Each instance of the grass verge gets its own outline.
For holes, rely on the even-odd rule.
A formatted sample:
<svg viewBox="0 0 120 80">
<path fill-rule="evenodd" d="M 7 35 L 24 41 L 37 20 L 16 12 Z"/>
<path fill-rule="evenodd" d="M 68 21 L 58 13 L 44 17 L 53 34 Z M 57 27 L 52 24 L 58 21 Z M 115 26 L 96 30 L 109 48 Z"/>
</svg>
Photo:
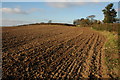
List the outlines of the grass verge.
<svg viewBox="0 0 120 80">
<path fill-rule="evenodd" d="M 109 70 L 108 69 L 109 72 L 107 73 L 111 73 L 109 75 L 114 78 L 120 79 L 119 73 L 120 69 L 120 65 L 119 52 L 118 50 L 120 49 L 118 45 L 118 33 L 116 32 L 102 31 L 97 31 L 102 34 L 106 37 L 106 41 L 104 46 L 105 56 L 106 64 Z"/>
</svg>

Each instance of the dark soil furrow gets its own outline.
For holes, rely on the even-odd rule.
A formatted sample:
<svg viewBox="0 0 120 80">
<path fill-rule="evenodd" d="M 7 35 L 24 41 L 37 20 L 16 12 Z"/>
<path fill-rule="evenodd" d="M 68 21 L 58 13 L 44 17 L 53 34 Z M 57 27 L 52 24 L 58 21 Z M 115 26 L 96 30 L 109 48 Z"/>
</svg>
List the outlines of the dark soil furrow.
<svg viewBox="0 0 120 80">
<path fill-rule="evenodd" d="M 3 49 L 2 47 L 3 53 L 2 57 L 3 61 L 3 65 L 2 63 L 3 71 L 3 79 L 10 79 L 14 80 L 18 79 L 22 80 L 27 79 L 36 79 L 41 80 L 48 79 L 59 79 L 57 80 L 63 79 L 61 80 L 73 79 L 77 80 L 78 79 L 84 79 L 88 78 L 89 79 L 107 77 L 107 71 L 104 71 L 105 69 L 107 70 L 107 68 L 105 68 L 104 59 L 103 44 L 104 46 L 105 37 L 100 34 L 97 32 L 93 31 L 88 28 L 81 28 L 64 26 L 56 25 L 31 25 L 29 26 L 18 27 L 12 28 L 3 28 Z"/>
</svg>

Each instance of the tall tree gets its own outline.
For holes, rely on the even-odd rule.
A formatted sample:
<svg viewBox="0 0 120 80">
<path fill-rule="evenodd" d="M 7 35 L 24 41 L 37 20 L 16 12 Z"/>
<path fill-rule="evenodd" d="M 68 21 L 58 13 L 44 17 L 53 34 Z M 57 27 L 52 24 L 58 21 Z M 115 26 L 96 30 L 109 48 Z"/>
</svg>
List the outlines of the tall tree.
<svg viewBox="0 0 120 80">
<path fill-rule="evenodd" d="M 116 22 L 116 19 L 117 13 L 115 9 L 113 9 L 113 3 L 108 4 L 105 8 L 105 9 L 102 10 L 104 15 L 104 19 L 103 22 L 106 23 L 111 23 Z"/>
</svg>

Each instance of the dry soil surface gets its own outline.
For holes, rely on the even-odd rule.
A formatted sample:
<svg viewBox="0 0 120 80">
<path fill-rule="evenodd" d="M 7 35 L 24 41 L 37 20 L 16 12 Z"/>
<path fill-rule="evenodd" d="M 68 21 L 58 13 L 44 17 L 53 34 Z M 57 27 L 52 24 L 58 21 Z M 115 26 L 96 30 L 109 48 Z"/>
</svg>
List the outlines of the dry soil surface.
<svg viewBox="0 0 120 80">
<path fill-rule="evenodd" d="M 28 26 L 12 27 L 2 28 L 2 40 L 3 46 L 2 48 L 3 52 L 2 57 L 3 61 L 2 65 L 3 71 L 3 79 L 17 79 L 15 80 L 22 79 L 70 79 L 72 78 L 77 79 L 82 78 L 86 79 L 99 78 L 110 78 L 110 77 L 107 72 L 108 72 L 105 63 L 104 55 L 103 46 L 105 42 L 105 37 L 97 32 L 94 31 L 88 28 L 81 28 L 59 25 L 30 25 Z"/>
</svg>

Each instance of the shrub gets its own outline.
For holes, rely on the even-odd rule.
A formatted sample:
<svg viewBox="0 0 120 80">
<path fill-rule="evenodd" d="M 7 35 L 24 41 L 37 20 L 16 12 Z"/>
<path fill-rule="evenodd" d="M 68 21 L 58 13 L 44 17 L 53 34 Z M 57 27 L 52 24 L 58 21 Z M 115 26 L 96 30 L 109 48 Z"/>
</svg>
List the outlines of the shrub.
<svg viewBox="0 0 120 80">
<path fill-rule="evenodd" d="M 120 24 L 118 23 L 108 23 L 110 24 L 107 23 L 105 24 L 93 24 L 92 27 L 93 29 L 100 30 L 105 30 L 111 32 L 118 32 L 119 27 L 120 29 Z"/>
</svg>

